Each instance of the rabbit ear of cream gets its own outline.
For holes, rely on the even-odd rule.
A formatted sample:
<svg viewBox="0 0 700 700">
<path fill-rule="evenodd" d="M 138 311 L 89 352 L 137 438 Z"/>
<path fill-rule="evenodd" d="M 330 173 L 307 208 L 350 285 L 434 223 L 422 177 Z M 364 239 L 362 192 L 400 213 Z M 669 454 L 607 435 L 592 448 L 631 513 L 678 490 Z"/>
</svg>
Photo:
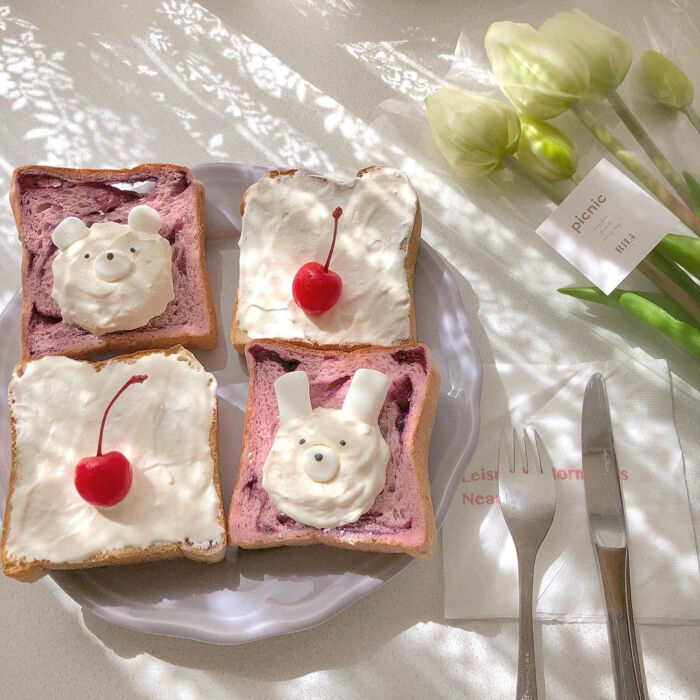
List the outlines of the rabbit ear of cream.
<svg viewBox="0 0 700 700">
<path fill-rule="evenodd" d="M 342 407 L 342 413 L 371 425 L 376 425 L 379 414 L 386 398 L 389 386 L 389 378 L 381 372 L 374 370 L 361 368 L 355 372 Z"/>
<path fill-rule="evenodd" d="M 280 376 L 274 383 L 274 387 L 278 404 L 280 424 L 281 426 L 296 418 L 304 417 L 312 412 L 311 408 L 308 377 L 305 371 L 293 371 Z"/>
</svg>

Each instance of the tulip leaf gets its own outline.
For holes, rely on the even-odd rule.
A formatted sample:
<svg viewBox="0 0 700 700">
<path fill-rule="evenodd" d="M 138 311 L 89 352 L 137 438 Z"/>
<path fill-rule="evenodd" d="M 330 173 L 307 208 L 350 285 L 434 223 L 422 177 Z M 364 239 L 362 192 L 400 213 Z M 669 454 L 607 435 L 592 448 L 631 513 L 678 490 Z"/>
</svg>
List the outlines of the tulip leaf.
<svg viewBox="0 0 700 700">
<path fill-rule="evenodd" d="M 596 287 L 571 287 L 558 289 L 560 293 L 587 301 L 613 307 L 630 314 L 642 322 L 660 332 L 700 360 L 700 325 L 677 304 L 663 293 L 651 293 L 622 290 L 615 290 L 608 296 Z"/>
<path fill-rule="evenodd" d="M 695 214 L 700 217 L 700 183 L 694 178 L 692 174 L 687 171 L 682 172 L 686 182 Z"/>
<path fill-rule="evenodd" d="M 671 259 L 667 258 L 664 254 L 655 248 L 647 256 L 646 260 L 659 270 L 675 284 L 692 297 L 695 301 L 700 302 L 700 285 L 684 269 Z"/>
<path fill-rule="evenodd" d="M 669 260 L 673 260 L 684 268 L 693 276 L 700 279 L 700 239 L 694 237 L 670 233 L 665 236 L 660 243 L 656 246 L 655 251 L 660 253 Z"/>
</svg>

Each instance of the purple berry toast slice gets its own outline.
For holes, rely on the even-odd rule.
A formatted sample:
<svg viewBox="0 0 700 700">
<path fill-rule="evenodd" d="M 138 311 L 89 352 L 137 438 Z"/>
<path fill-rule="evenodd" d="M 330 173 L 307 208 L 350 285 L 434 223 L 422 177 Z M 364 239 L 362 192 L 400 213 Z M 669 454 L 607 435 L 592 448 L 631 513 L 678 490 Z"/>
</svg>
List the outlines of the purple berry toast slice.
<svg viewBox="0 0 700 700">
<path fill-rule="evenodd" d="M 402 553 L 422 558 L 432 556 L 436 546 L 436 528 L 430 493 L 428 469 L 428 451 L 440 386 L 439 373 L 426 345 L 416 344 L 387 348 L 366 348 L 348 352 L 319 350 L 281 342 L 260 341 L 248 344 L 245 351 L 250 378 L 241 460 L 229 515 L 229 536 L 232 544 L 251 549 L 293 545 L 323 544 L 350 549 Z M 357 371 L 373 370 L 372 376 L 386 376 L 384 391 L 376 404 L 373 431 L 377 429 L 388 449 L 385 478 L 374 501 L 356 520 L 334 527 L 317 527 L 296 520 L 278 506 L 277 492 L 264 485 L 264 473 L 281 429 L 280 414 L 285 428 L 299 426 L 299 419 L 285 422 L 290 407 L 281 405 L 279 378 L 292 373 L 308 378 L 308 395 L 300 400 L 309 402 L 309 411 L 336 409 L 330 413 L 347 410 Z M 313 493 L 325 495 L 338 477 L 316 476 L 328 449 L 325 445 L 304 469 L 316 479 L 325 482 Z M 299 451 L 299 460 L 314 440 L 300 428 L 290 444 Z M 341 474 L 347 449 L 353 446 L 336 437 L 330 458 L 339 460 Z M 324 522 L 315 516 L 313 499 L 303 498 L 307 522 Z"/>
<path fill-rule="evenodd" d="M 10 200 L 23 250 L 22 279 L 23 294 L 22 355 L 24 359 L 46 355 L 63 355 L 77 358 L 145 348 L 167 348 L 176 344 L 202 349 L 212 348 L 216 341 L 216 321 L 204 256 L 204 238 L 205 206 L 203 186 L 186 167 L 166 164 L 144 164 L 131 169 L 117 170 L 68 169 L 43 166 L 24 166 L 14 171 L 10 192 Z M 52 293 L 54 282 L 53 264 L 59 251 L 52 237 L 59 224 L 68 218 L 81 221 L 86 229 L 101 222 L 126 223 L 132 210 L 139 205 L 147 205 L 157 212 L 162 222 L 158 233 L 170 243 L 172 264 L 172 296 L 163 311 L 140 327 L 95 335 L 81 326 L 66 322 Z"/>
</svg>

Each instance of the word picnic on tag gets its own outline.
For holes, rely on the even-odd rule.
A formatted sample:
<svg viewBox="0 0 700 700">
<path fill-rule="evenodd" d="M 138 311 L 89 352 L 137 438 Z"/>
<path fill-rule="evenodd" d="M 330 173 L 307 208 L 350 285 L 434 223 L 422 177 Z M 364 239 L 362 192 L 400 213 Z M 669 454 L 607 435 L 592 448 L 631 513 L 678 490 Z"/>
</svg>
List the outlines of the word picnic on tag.
<svg viewBox="0 0 700 700">
<path fill-rule="evenodd" d="M 676 217 L 604 157 L 583 179 L 536 231 L 542 238 L 594 284 L 606 294 L 610 294 L 661 240 L 671 227 L 677 223 Z"/>
</svg>

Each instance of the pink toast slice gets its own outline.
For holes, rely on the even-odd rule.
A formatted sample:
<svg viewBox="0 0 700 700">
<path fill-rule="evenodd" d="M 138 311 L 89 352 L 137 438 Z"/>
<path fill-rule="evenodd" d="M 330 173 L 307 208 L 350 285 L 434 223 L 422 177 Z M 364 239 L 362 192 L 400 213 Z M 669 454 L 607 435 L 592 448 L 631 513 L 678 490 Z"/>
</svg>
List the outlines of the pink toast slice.
<svg viewBox="0 0 700 700">
<path fill-rule="evenodd" d="M 24 252 L 22 274 L 23 293 L 22 352 L 24 358 L 53 354 L 82 357 L 103 353 L 161 347 L 166 348 L 178 343 L 193 348 L 212 348 L 216 341 L 216 322 L 204 257 L 204 187 L 186 167 L 166 164 L 148 164 L 125 170 L 93 170 L 27 166 L 15 170 L 11 183 L 10 200 Z M 77 326 L 64 323 L 58 306 L 51 296 L 53 282 L 52 263 L 57 251 L 50 238 L 56 225 L 68 216 L 77 216 L 88 226 L 101 221 L 126 222 L 130 210 L 138 204 L 147 204 L 158 211 L 163 221 L 160 232 L 172 245 L 172 266 L 175 297 L 161 314 L 139 329 L 111 333 L 98 337 Z M 140 193 L 123 185 L 146 182 L 152 192 Z"/>
<path fill-rule="evenodd" d="M 291 545 L 323 544 L 350 549 L 405 553 L 422 558 L 432 556 L 436 545 L 436 529 L 430 493 L 428 470 L 428 450 L 440 385 L 439 373 L 427 347 L 417 344 L 388 348 L 366 348 L 351 352 L 327 351 L 301 347 L 287 343 L 262 341 L 248 344 L 245 352 L 250 378 L 241 460 L 229 515 L 229 533 L 232 544 L 245 548 L 261 548 Z M 317 529 L 297 522 L 279 511 L 261 485 L 262 469 L 279 424 L 278 410 L 273 382 L 286 371 L 303 370 L 308 374 L 312 407 L 340 408 L 354 373 L 359 368 L 377 369 L 390 377 L 390 386 L 378 423 L 390 450 L 385 487 L 369 510 L 357 522 L 337 528 Z"/>
</svg>

